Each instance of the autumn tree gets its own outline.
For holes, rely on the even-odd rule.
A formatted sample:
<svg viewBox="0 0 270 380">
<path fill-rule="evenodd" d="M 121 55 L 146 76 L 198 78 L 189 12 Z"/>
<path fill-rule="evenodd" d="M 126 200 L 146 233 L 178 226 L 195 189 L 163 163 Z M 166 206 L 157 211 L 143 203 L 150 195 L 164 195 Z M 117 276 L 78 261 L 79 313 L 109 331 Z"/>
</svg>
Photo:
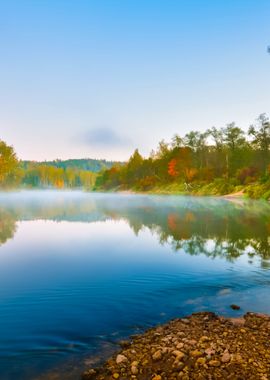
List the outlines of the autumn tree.
<svg viewBox="0 0 270 380">
<path fill-rule="evenodd" d="M 6 187 L 14 185 L 18 182 L 19 178 L 18 161 L 16 154 L 12 146 L 8 146 L 4 141 L 0 140 L 0 187 Z"/>
<path fill-rule="evenodd" d="M 174 179 L 180 178 L 181 179 L 188 183 L 192 181 L 196 175 L 197 173 L 197 169 L 193 167 L 192 166 L 192 150 L 188 147 L 183 147 L 179 148 L 174 148 L 173 152 L 172 153 L 172 159 L 169 161 L 168 166 L 168 174 Z"/>
</svg>

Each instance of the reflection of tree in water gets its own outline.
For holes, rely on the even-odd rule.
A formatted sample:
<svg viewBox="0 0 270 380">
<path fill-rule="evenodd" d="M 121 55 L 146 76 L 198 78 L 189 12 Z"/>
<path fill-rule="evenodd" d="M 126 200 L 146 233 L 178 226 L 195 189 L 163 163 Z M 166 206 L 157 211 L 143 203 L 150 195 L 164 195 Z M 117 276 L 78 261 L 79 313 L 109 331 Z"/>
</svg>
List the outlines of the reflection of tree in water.
<svg viewBox="0 0 270 380">
<path fill-rule="evenodd" d="M 265 204 L 265 210 L 256 209 L 247 207 L 237 207 L 229 203 L 222 209 L 201 208 L 192 210 L 185 210 L 181 209 L 164 212 L 159 215 L 152 209 L 152 219 L 149 214 L 142 217 L 141 226 L 147 226 L 159 239 L 160 244 L 169 244 L 174 251 L 183 251 L 191 255 L 196 255 L 203 254 L 212 258 L 220 257 L 232 261 L 238 258 L 245 253 L 249 255 L 251 259 L 255 256 L 259 256 L 265 269 L 268 265 L 266 261 L 270 259 L 270 232 L 269 227 L 270 217 L 269 206 Z M 133 223 L 134 215 L 130 215 L 128 219 L 131 227 L 133 228 Z M 135 217 L 135 231 L 138 232 L 138 221 Z"/>
<path fill-rule="evenodd" d="M 9 239 L 13 238 L 14 235 L 16 231 L 16 220 L 12 214 L 0 208 L 0 246 L 6 242 Z"/>
<path fill-rule="evenodd" d="M 33 220 L 40 219 L 47 220 L 81 222 L 93 222 L 111 220 L 125 220 L 130 226 L 136 235 L 144 228 L 149 229 L 153 235 L 158 237 L 160 244 L 170 244 L 174 251 L 183 251 L 191 255 L 203 254 L 211 258 L 220 257 L 232 261 L 245 253 L 249 255 L 251 260 L 256 256 L 260 257 L 265 268 L 270 257 L 270 205 L 262 202 L 248 201 L 237 203 L 219 199 L 209 198 L 172 197 L 116 196 L 101 196 L 89 195 L 69 197 L 54 195 L 56 196 L 49 199 L 45 197 L 38 197 L 34 201 L 30 198 L 16 202 L 6 199 L 0 211 L 0 243 L 5 241 L 15 233 L 16 229 L 15 220 Z"/>
</svg>

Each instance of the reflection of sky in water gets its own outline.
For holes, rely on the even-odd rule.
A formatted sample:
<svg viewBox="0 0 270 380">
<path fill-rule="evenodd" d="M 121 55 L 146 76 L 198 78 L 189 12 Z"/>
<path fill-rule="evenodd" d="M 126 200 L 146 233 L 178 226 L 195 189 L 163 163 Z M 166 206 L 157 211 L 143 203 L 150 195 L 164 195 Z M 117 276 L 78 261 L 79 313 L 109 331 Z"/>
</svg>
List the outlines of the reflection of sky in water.
<svg viewBox="0 0 270 380">
<path fill-rule="evenodd" d="M 48 192 L 47 198 L 41 193 L 11 195 L 0 195 L 0 215 L 9 215 L 8 229 L 12 223 L 18 228 L 0 248 L 0 379 L 14 378 L 19 373 L 21 379 L 30 379 L 33 375 L 71 357 L 98 350 L 100 343 L 119 339 L 136 331 L 171 318 L 200 310 L 211 310 L 228 315 L 240 315 L 229 308 L 230 303 L 241 304 L 241 314 L 247 310 L 270 312 L 269 279 L 265 256 L 258 253 L 253 257 L 250 253 L 262 241 L 267 252 L 269 214 L 260 203 L 249 203 L 239 206 L 222 201 L 168 197 L 122 197 Z M 218 254 L 214 253 L 221 245 L 224 249 Z M 175 250 L 175 242 L 181 245 Z M 226 226 L 217 226 L 222 221 Z M 7 224 L 2 224 L 2 233 Z"/>
</svg>

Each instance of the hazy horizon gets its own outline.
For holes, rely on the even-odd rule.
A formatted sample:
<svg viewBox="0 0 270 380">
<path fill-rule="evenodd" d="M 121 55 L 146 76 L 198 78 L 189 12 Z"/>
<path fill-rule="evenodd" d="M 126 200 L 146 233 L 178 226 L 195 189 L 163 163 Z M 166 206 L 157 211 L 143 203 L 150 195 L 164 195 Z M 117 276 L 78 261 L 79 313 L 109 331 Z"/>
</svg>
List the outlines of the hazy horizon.
<svg viewBox="0 0 270 380">
<path fill-rule="evenodd" d="M 216 2 L 210 0 L 172 1 L 135 1 L 103 0 L 87 2 L 57 1 L 37 2 L 33 1 L 3 0 L 0 5 L 1 44 L 0 83 L 0 138 L 14 147 L 20 159 L 39 160 L 78 158 L 92 158 L 124 161 L 137 147 L 143 155 L 148 155 L 161 139 L 169 140 L 176 133 L 183 135 L 191 130 L 203 131 L 213 126 L 220 127 L 234 120 L 245 131 L 261 112 L 270 115 L 269 91 L 270 85 L 270 55 L 266 53 L 270 34 L 269 22 L 270 4 L 268 0 L 247 0 Z"/>
</svg>

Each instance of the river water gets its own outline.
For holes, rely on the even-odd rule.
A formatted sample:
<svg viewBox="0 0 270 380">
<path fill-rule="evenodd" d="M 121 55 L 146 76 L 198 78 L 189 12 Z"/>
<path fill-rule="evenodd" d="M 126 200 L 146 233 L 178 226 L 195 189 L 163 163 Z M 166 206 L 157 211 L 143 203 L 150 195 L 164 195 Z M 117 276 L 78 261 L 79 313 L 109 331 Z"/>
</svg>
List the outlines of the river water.
<svg viewBox="0 0 270 380">
<path fill-rule="evenodd" d="M 83 369 L 114 351 L 118 340 L 173 318 L 186 315 L 196 311 L 211 310 L 223 315 L 237 316 L 247 311 L 270 312 L 270 204 L 261 201 L 229 200 L 220 198 L 86 193 L 77 191 L 23 191 L 11 193 L 0 193 L 0 379 L 77 379 Z M 230 310 L 231 303 L 241 305 L 241 311 Z"/>
</svg>

